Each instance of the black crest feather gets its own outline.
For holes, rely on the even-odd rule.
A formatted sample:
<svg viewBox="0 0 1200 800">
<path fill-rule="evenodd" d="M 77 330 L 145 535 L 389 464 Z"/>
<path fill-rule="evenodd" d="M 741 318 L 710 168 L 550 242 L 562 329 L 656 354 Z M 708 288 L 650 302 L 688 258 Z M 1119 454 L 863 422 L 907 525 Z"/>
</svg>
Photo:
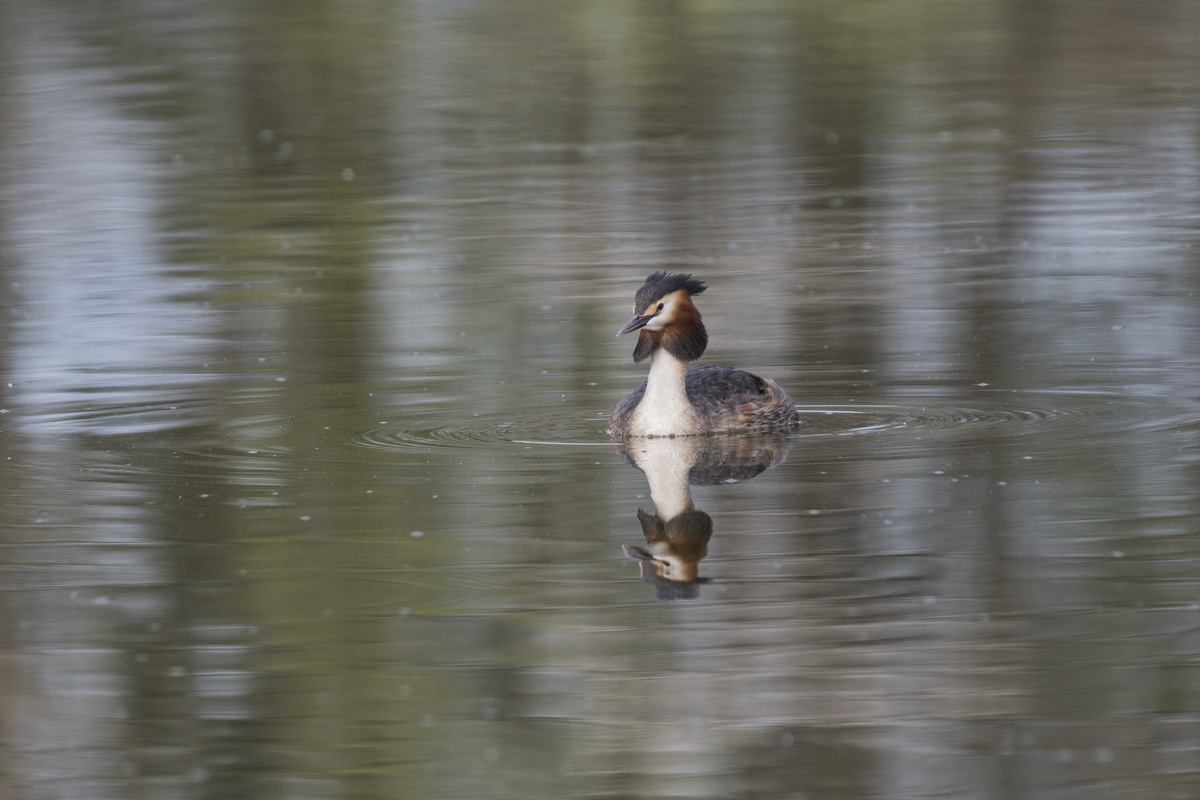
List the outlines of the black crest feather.
<svg viewBox="0 0 1200 800">
<path fill-rule="evenodd" d="M 645 308 L 651 303 L 671 293 L 683 289 L 693 296 L 704 292 L 708 286 L 702 281 L 693 278 L 691 274 L 671 273 L 664 271 L 656 271 L 648 276 L 643 286 L 638 289 L 635 298 L 634 305 L 638 311 Z"/>
</svg>

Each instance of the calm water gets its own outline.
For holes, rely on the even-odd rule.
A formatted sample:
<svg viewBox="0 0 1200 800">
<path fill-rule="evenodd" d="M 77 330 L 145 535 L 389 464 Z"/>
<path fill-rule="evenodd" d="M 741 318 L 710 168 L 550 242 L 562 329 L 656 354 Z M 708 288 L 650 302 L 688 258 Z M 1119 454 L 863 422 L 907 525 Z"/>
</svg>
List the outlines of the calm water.
<svg viewBox="0 0 1200 800">
<path fill-rule="evenodd" d="M 1194 798 L 1200 795 L 1200 297 L 1200 8 L 1194 3 L 1014 2 L 565 4 L 554 2 L 74 2 L 0 2 L 0 793 L 13 798 L 1047 798 Z M 713 340 L 706 358 L 775 377 L 803 407 L 801 425 L 778 435 L 610 444 L 606 415 L 645 375 L 616 333 L 645 274 L 660 267 L 691 271 L 712 285 L 699 301 Z M 671 561 L 670 575 L 638 561 L 650 550 Z"/>
</svg>

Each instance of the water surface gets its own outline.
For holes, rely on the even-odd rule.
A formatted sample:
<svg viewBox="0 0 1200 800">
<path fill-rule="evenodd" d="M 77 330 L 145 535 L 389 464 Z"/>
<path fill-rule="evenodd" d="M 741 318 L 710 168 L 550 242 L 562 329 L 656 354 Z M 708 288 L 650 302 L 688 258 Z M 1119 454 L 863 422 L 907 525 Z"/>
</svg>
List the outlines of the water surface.
<svg viewBox="0 0 1200 800">
<path fill-rule="evenodd" d="M 783 3 L 566 6 L 552 3 L 128 3 L 4 4 L 0 45 L 0 732 L 2 794 L 15 797 L 377 797 L 1190 798 L 1200 795 L 1200 310 L 1198 306 L 1197 11 L 1190 3 Z M 746 367 L 781 382 L 802 407 L 798 426 L 775 434 L 612 444 L 606 415 L 645 375 L 616 333 L 645 274 L 660 267 L 695 273 L 712 287 L 698 301 L 712 338 L 706 361 Z"/>
</svg>

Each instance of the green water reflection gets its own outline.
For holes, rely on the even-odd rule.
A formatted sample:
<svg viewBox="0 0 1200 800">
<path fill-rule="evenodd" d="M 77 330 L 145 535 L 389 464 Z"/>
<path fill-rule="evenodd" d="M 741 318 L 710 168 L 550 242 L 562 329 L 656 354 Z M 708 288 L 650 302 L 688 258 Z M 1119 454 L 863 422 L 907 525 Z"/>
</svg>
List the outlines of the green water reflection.
<svg viewBox="0 0 1200 800">
<path fill-rule="evenodd" d="M 622 3 L 80 3 L 0 3 L 0 793 L 23 797 L 373 797 L 1191 798 L 1200 794 L 1200 456 L 1197 286 L 1199 9 L 1190 3 Z M 802 406 L 801 424 L 783 436 L 713 442 L 720 458 L 668 441 L 634 452 L 607 442 L 607 413 L 645 376 L 615 332 L 645 274 L 662 266 L 695 272 L 713 287 L 699 301 L 713 341 L 707 357 L 776 378 Z M 625 553 L 662 553 L 665 540 L 701 581 L 667 586 Z"/>
</svg>

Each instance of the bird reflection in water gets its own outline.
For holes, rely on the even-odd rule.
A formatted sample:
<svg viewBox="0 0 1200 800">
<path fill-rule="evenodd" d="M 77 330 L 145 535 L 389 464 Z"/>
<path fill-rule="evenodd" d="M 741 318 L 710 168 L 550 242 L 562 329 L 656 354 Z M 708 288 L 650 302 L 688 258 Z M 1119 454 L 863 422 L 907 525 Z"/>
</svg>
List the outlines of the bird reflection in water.
<svg viewBox="0 0 1200 800">
<path fill-rule="evenodd" d="M 695 599 L 699 594 L 699 586 L 708 580 L 699 576 L 699 563 L 706 555 L 713 528 L 711 516 L 695 507 L 690 490 L 691 485 L 718 485 L 736 483 L 751 479 L 785 459 L 791 444 L 784 431 L 758 434 L 647 438 L 623 442 L 616 447 L 623 459 L 643 472 L 647 479 L 655 509 L 653 514 L 639 508 L 638 517 L 647 546 L 623 545 L 625 556 L 640 562 L 641 578 L 653 586 L 659 600 Z"/>
</svg>

